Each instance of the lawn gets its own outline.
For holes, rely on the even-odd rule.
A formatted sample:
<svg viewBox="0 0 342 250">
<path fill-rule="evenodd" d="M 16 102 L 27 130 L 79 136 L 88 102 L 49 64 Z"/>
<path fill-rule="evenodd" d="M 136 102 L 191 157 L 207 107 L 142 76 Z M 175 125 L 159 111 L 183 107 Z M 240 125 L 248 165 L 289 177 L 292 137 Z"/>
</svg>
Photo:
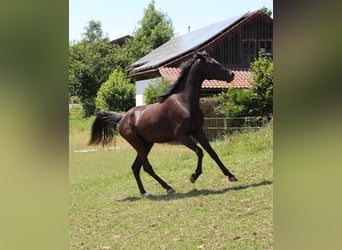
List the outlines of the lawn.
<svg viewBox="0 0 342 250">
<path fill-rule="evenodd" d="M 141 197 L 131 170 L 131 165 L 135 157 L 135 152 L 123 138 L 118 138 L 115 147 L 107 148 L 86 146 L 89 136 L 89 132 L 93 118 L 87 119 L 72 117 L 70 121 L 69 143 L 70 223 L 70 249 L 273 249 L 273 210 L 272 206 L 273 170 L 273 138 L 272 127 L 231 135 L 211 143 L 218 155 L 239 181 L 231 184 L 206 152 L 203 159 L 203 173 L 193 185 L 188 179 L 195 169 L 197 160 L 196 154 L 182 145 L 156 144 L 150 154 L 150 161 L 157 173 L 178 192 L 173 195 L 167 195 L 164 189 L 145 172 L 141 171 L 142 180 L 147 191 L 154 195 L 149 198 Z"/>
</svg>

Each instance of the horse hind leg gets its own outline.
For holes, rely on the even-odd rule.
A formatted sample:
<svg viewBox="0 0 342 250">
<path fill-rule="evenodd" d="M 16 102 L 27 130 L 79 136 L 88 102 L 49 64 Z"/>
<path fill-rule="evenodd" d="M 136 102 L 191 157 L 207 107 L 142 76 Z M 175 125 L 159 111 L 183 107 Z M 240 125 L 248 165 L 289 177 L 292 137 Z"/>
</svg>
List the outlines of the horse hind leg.
<svg viewBox="0 0 342 250">
<path fill-rule="evenodd" d="M 145 196 L 147 196 L 152 195 L 144 189 L 139 175 L 141 166 L 142 165 L 145 172 L 146 172 L 151 176 L 166 190 L 168 194 L 172 194 L 175 193 L 174 189 L 168 185 L 165 181 L 158 176 L 154 171 L 151 164 L 149 162 L 147 156 L 151 149 L 153 145 L 153 143 L 151 143 L 147 142 L 140 137 L 136 136 L 129 138 L 128 142 L 129 141 L 131 145 L 135 148 L 138 154 L 138 155 L 135 161 L 132 166 L 133 172 L 135 176 L 140 192 Z"/>
<path fill-rule="evenodd" d="M 140 171 L 142 164 L 142 163 L 138 156 L 137 156 L 132 166 L 132 170 L 134 174 L 137 184 L 141 194 L 147 197 L 148 196 L 152 195 L 151 194 L 145 190 L 140 177 Z"/>
<path fill-rule="evenodd" d="M 161 178 L 155 173 L 150 163 L 148 161 L 146 156 L 146 159 L 143 159 L 143 165 L 144 171 L 148 173 L 151 176 L 166 190 L 168 194 L 172 194 L 176 193 L 174 189 L 171 187 Z"/>
</svg>

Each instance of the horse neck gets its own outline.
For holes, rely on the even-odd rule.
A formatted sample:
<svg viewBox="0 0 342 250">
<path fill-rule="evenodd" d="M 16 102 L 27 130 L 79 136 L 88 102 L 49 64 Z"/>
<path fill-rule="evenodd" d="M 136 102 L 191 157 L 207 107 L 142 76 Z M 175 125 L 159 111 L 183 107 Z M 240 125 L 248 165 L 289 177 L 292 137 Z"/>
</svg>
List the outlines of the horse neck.
<svg viewBox="0 0 342 250">
<path fill-rule="evenodd" d="M 198 62 L 194 62 L 194 63 L 189 71 L 188 75 L 184 81 L 184 87 L 183 91 L 179 93 L 179 98 L 181 98 L 184 102 L 188 103 L 192 106 L 197 106 L 199 105 L 199 101 L 201 90 L 201 86 L 203 81 L 204 81 L 203 77 L 201 77 L 199 64 Z"/>
</svg>

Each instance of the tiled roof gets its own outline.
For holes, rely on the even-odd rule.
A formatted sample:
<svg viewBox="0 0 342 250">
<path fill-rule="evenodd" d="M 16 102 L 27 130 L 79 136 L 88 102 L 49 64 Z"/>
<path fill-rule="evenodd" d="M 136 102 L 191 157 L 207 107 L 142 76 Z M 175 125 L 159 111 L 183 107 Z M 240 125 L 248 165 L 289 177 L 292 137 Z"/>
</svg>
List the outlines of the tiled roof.
<svg viewBox="0 0 342 250">
<path fill-rule="evenodd" d="M 187 33 L 183 35 L 171 38 L 169 41 L 163 44 L 135 62 L 130 66 L 132 67 L 131 74 L 147 70 L 161 66 L 166 63 L 185 54 L 197 49 L 212 39 L 218 36 L 223 32 L 231 28 L 242 20 L 256 12 L 248 13 L 223 21 L 219 22 L 197 30 Z"/>
<path fill-rule="evenodd" d="M 247 68 L 243 67 L 231 67 L 230 69 L 234 72 L 235 76 L 233 82 L 229 83 L 225 81 L 217 80 L 207 80 L 203 81 L 202 85 L 202 89 L 228 88 L 232 85 L 235 88 L 250 88 L 251 86 L 249 83 L 249 79 L 250 79 L 252 75 L 251 71 Z M 159 70 L 161 76 L 171 82 L 173 82 L 177 79 L 179 75 L 181 70 L 180 68 L 168 67 L 160 67 Z"/>
</svg>

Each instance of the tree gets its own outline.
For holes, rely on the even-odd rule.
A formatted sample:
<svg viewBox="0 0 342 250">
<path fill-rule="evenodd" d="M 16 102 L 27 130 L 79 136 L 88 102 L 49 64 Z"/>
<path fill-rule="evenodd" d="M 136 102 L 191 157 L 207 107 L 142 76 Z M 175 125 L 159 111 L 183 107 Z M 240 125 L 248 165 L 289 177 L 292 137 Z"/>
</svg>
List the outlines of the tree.
<svg viewBox="0 0 342 250">
<path fill-rule="evenodd" d="M 139 59 L 148 53 L 153 49 L 168 41 L 173 35 L 173 29 L 171 20 L 165 13 L 156 10 L 154 5 L 155 3 L 153 0 L 144 11 L 144 15 L 140 22 L 141 27 L 135 32 L 135 37 L 131 40 L 127 41 L 125 45 L 121 46 L 110 46 L 108 37 L 104 37 L 101 28 L 101 22 L 91 20 L 85 30 L 81 41 L 69 45 L 69 91 L 70 96 L 75 96 L 81 103 L 85 111 L 85 116 L 93 115 L 95 108 L 95 101 L 96 95 L 102 83 L 106 82 L 110 74 L 116 69 L 121 69 L 126 75 L 130 65 L 135 61 Z"/>
<path fill-rule="evenodd" d="M 268 115 L 273 112 L 273 62 L 271 58 L 263 55 L 263 51 L 260 49 L 258 59 L 251 63 L 251 68 L 253 73 L 253 77 L 252 84 L 254 85 L 253 90 L 255 94 L 254 100 L 255 98 L 256 107 L 254 112 L 263 115 Z"/>
<path fill-rule="evenodd" d="M 262 50 L 259 53 L 258 59 L 251 63 L 251 67 L 253 76 L 251 83 L 252 87 L 251 89 L 243 89 L 229 88 L 227 92 L 224 92 L 219 95 L 222 104 L 217 106 L 216 113 L 223 116 L 230 117 L 257 116 L 266 116 L 273 113 L 273 63 L 272 59 L 263 55 Z"/>
<path fill-rule="evenodd" d="M 132 38 L 128 39 L 127 39 L 124 45 L 113 45 L 113 52 L 115 56 L 116 64 L 117 67 L 121 68 L 122 71 L 126 73 L 129 71 L 129 68 L 131 64 L 135 61 L 135 58 L 133 58 L 132 49 Z"/>
<path fill-rule="evenodd" d="M 85 111 L 85 117 L 93 114 L 95 110 L 95 98 L 98 90 L 102 83 L 106 81 L 117 64 L 113 51 L 113 47 L 109 44 L 109 40 L 107 37 L 103 37 L 100 22 L 90 21 L 85 33 L 83 35 L 83 39 L 79 42 L 69 45 L 69 89 L 70 95 L 78 97 Z"/>
<path fill-rule="evenodd" d="M 87 27 L 85 27 L 86 32 L 82 34 L 83 38 L 84 41 L 88 42 L 92 42 L 98 39 L 102 39 L 103 37 L 103 33 L 101 27 L 101 22 L 99 21 L 90 20 Z"/>
<path fill-rule="evenodd" d="M 124 73 L 120 70 L 116 69 L 110 76 L 108 80 L 102 84 L 98 92 L 95 103 L 96 103 L 96 110 L 126 111 L 135 105 L 135 85 L 131 83 L 129 79 L 127 79 Z"/>
<path fill-rule="evenodd" d="M 266 7 L 263 7 L 259 10 L 265 13 L 266 15 L 271 16 L 272 16 L 272 10 L 271 10 Z"/>
<path fill-rule="evenodd" d="M 171 19 L 169 18 L 167 14 L 160 11 L 156 10 L 155 6 L 155 2 L 156 1 L 152 0 L 148 6 L 144 11 L 144 15 L 140 21 L 141 27 L 136 30 L 131 46 L 132 46 L 132 55 L 135 60 L 137 60 L 144 56 L 154 49 L 166 42 L 172 37 L 174 33 Z"/>
</svg>

